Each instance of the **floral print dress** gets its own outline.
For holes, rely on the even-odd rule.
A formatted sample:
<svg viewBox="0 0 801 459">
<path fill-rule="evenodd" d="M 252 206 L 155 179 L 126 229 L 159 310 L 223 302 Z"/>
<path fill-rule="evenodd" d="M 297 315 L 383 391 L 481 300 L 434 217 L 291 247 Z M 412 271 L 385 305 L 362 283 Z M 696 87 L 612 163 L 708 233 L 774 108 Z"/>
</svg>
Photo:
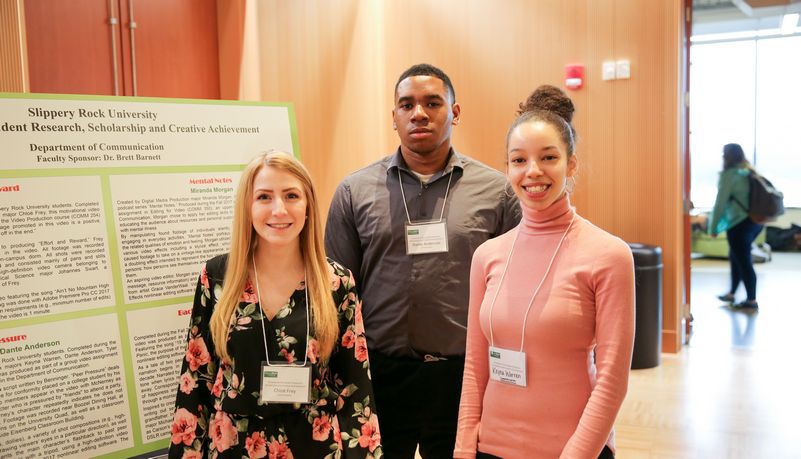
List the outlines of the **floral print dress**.
<svg viewBox="0 0 801 459">
<path fill-rule="evenodd" d="M 369 372 L 369 363 L 359 300 L 351 272 L 329 260 L 334 301 L 338 308 L 340 328 L 339 339 L 327 364 L 320 362 L 313 329 L 306 335 L 306 302 L 305 285 L 301 283 L 286 304 L 269 320 L 262 313 L 254 286 L 248 281 L 232 318 L 228 348 L 233 364 L 221 363 L 215 352 L 209 325 L 211 314 L 221 293 L 226 255 L 210 259 L 203 267 L 195 295 L 186 353 L 182 366 L 171 435 L 169 458 L 295 458 L 299 459 L 330 458 L 382 458 L 379 430 Z M 262 322 L 266 331 L 269 361 L 283 364 L 302 362 L 307 349 L 307 361 L 312 367 L 311 404 L 291 404 L 259 403 L 261 365 L 265 358 Z"/>
</svg>

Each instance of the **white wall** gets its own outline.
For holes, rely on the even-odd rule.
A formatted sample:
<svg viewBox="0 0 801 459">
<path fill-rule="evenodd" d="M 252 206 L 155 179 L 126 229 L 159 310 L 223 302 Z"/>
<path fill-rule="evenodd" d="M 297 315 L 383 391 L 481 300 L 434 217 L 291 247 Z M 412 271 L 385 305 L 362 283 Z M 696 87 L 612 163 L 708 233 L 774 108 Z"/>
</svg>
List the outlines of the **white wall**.
<svg viewBox="0 0 801 459">
<path fill-rule="evenodd" d="M 785 228 L 789 228 L 791 223 L 793 223 L 797 225 L 801 225 L 801 208 L 787 208 L 785 214 L 778 218 L 778 220 L 767 225 L 770 226 Z"/>
</svg>

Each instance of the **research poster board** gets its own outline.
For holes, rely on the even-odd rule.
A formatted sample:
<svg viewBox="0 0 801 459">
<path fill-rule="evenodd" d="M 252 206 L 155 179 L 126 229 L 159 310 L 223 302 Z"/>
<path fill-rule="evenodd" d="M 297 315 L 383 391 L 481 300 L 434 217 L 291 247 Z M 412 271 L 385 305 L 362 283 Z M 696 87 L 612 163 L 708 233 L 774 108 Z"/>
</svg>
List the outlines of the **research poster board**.
<svg viewBox="0 0 801 459">
<path fill-rule="evenodd" d="M 284 104 L 143 98 L 0 93 L 0 458 L 35 457 L 45 458 L 130 457 L 164 449 L 169 443 L 172 412 L 197 277 L 202 262 L 228 250 L 234 193 L 243 165 L 260 151 L 275 149 L 299 155 L 292 105 Z"/>
</svg>

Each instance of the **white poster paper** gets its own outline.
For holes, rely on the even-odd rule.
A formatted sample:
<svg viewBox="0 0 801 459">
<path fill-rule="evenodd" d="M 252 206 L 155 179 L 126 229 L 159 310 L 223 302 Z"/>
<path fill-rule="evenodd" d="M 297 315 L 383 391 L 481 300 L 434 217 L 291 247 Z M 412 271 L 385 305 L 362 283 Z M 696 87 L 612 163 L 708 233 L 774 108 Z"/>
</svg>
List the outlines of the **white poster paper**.
<svg viewBox="0 0 801 459">
<path fill-rule="evenodd" d="M 292 107 L 282 104 L 161 99 L 0 93 L 0 420 L 0 457 L 126 458 L 165 449 L 169 445 L 171 419 L 197 276 L 203 261 L 228 251 L 234 194 L 243 165 L 260 152 L 273 149 L 297 154 Z"/>
</svg>

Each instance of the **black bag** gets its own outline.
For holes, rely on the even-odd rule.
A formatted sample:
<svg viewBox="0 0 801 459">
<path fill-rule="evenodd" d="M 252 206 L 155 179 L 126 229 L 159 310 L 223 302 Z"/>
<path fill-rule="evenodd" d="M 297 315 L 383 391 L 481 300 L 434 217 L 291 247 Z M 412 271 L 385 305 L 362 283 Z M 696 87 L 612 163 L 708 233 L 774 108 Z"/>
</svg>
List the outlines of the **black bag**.
<svg viewBox="0 0 801 459">
<path fill-rule="evenodd" d="M 785 212 L 783 201 L 783 193 L 777 190 L 770 181 L 753 171 L 749 175 L 749 205 L 747 208 L 735 198 L 735 200 L 749 215 L 749 216 L 755 223 L 762 224 L 776 220 L 778 216 L 783 215 Z"/>
<path fill-rule="evenodd" d="M 766 229 L 766 241 L 774 251 L 796 251 L 801 250 L 801 226 L 795 224 L 791 224 L 790 228 L 781 228 L 768 226 Z"/>
</svg>

